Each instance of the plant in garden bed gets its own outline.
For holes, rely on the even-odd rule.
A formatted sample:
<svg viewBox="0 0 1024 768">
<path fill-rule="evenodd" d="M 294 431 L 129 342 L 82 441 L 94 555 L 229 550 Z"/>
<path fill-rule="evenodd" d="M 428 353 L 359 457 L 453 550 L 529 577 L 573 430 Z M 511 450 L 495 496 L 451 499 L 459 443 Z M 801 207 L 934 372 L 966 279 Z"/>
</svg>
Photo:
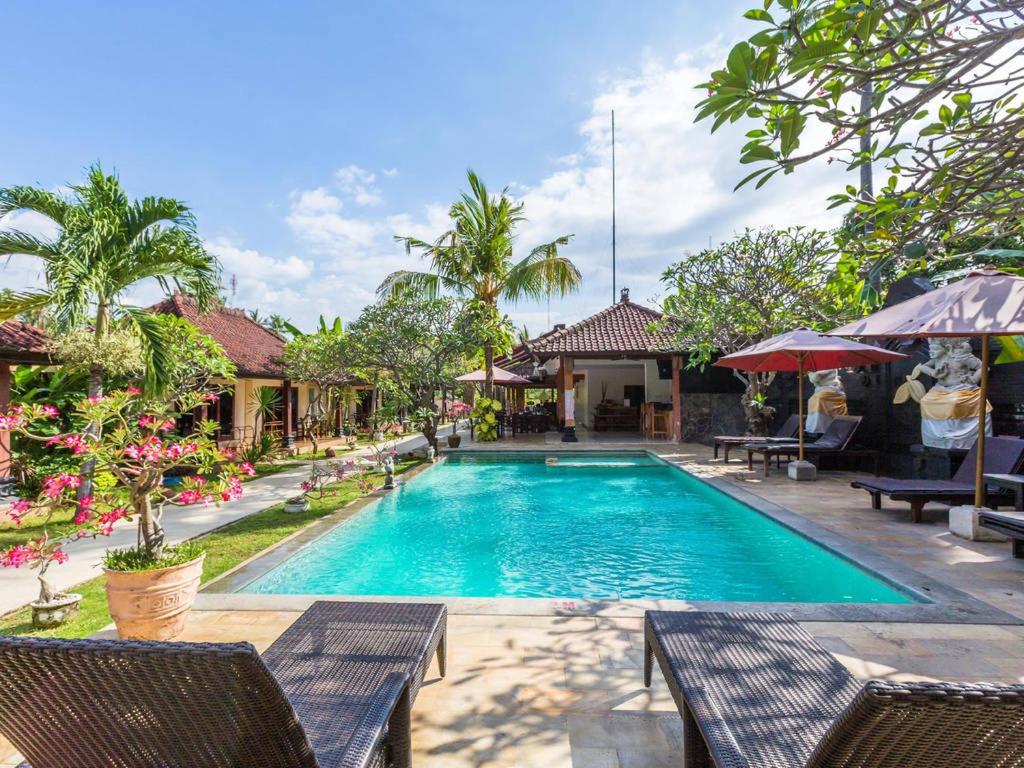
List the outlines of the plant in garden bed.
<svg viewBox="0 0 1024 768">
<path fill-rule="evenodd" d="M 469 416 L 472 411 L 472 407 L 463 401 L 453 401 L 448 406 L 448 412 L 453 421 L 452 427 L 452 431 L 448 438 L 449 447 L 456 448 L 461 444 L 461 437 L 458 433 L 461 419 Z"/>
<path fill-rule="evenodd" d="M 313 462 L 310 468 L 310 476 L 300 484 L 301 494 L 287 500 L 285 507 L 286 511 L 295 512 L 301 512 L 309 510 L 309 500 L 322 499 L 328 495 L 335 495 L 338 491 L 329 487 L 345 479 L 349 475 L 363 472 L 352 459 L 344 462 Z"/>
<path fill-rule="evenodd" d="M 499 415 L 503 407 L 499 400 L 481 397 L 476 400 L 474 409 L 471 414 L 475 425 L 474 436 L 477 441 L 484 442 L 496 441 L 498 437 Z"/>
<path fill-rule="evenodd" d="M 231 463 L 217 448 L 212 436 L 213 422 L 202 422 L 196 432 L 183 438 L 172 434 L 177 414 L 195 410 L 214 396 L 204 393 L 185 393 L 178 401 L 179 412 L 166 403 L 144 399 L 138 389 L 130 388 L 83 401 L 75 411 L 75 422 L 101 426 L 98 437 L 91 430 L 45 435 L 45 425 L 59 415 L 52 405 L 16 407 L 0 418 L 0 428 L 16 432 L 25 438 L 42 440 L 53 449 L 67 451 L 92 470 L 90 476 L 65 471 L 45 477 L 41 492 L 34 498 L 18 499 L 7 513 L 17 521 L 28 514 L 44 522 L 39 536 L 8 549 L 0 558 L 1 565 L 12 567 L 28 566 L 39 570 L 40 604 L 52 603 L 58 594 L 46 579 L 49 566 L 67 561 L 66 545 L 76 539 L 109 535 L 119 520 L 133 520 L 138 524 L 138 545 L 134 549 L 133 571 L 163 569 L 179 563 L 184 551 L 166 545 L 163 518 L 165 507 L 232 500 L 242 495 L 240 475 L 254 473 L 252 465 Z M 124 550 L 109 554 L 105 563 L 109 578 L 120 572 L 119 567 L 129 556 Z M 190 471 L 172 491 L 164 485 L 165 474 Z M 87 479 L 93 481 L 91 494 L 79 497 L 77 490 Z M 158 634 L 166 630 L 155 626 L 150 628 Z M 182 615 L 191 603 L 190 598 L 182 608 Z M 201 562 L 201 557 L 192 557 L 191 562 Z M 56 523 L 70 516 L 70 522 Z"/>
</svg>

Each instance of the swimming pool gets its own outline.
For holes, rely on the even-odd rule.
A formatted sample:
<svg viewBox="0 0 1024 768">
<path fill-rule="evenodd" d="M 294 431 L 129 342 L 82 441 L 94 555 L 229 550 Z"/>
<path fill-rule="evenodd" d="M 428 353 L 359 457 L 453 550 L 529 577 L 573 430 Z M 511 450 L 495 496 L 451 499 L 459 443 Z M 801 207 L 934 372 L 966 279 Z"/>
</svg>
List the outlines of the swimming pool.
<svg viewBox="0 0 1024 768">
<path fill-rule="evenodd" d="M 591 599 L 669 599 L 766 602 L 910 604 L 916 601 L 887 582 L 690 475 L 646 453 L 560 455 L 552 464 L 545 453 L 455 454 L 359 512 L 241 590 L 248 593 L 287 594 L 478 597 L 549 597 Z"/>
</svg>

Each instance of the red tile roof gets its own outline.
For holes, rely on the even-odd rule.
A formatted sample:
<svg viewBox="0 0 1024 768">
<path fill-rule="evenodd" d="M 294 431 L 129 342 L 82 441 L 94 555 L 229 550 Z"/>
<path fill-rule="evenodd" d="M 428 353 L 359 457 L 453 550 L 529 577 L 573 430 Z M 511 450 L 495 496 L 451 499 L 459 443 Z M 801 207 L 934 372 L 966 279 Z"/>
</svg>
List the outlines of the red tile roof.
<svg viewBox="0 0 1024 768">
<path fill-rule="evenodd" d="M 13 362 L 44 362 L 49 359 L 50 340 L 46 333 L 38 327 L 16 320 L 11 319 L 0 324 L 0 358 Z"/>
<path fill-rule="evenodd" d="M 153 312 L 174 315 L 185 318 L 219 343 L 223 348 L 226 355 L 235 365 L 239 376 L 259 378 L 284 379 L 285 373 L 281 360 L 284 342 L 281 338 L 255 321 L 242 309 L 224 307 L 212 308 L 203 314 L 191 299 L 180 294 L 176 294 L 149 308 Z"/>
<path fill-rule="evenodd" d="M 544 336 L 531 344 L 538 355 L 550 357 L 556 354 L 584 354 L 591 355 L 614 354 L 637 354 L 678 351 L 671 330 L 649 331 L 648 326 L 662 318 L 663 314 L 625 299 L 577 323 Z"/>
</svg>

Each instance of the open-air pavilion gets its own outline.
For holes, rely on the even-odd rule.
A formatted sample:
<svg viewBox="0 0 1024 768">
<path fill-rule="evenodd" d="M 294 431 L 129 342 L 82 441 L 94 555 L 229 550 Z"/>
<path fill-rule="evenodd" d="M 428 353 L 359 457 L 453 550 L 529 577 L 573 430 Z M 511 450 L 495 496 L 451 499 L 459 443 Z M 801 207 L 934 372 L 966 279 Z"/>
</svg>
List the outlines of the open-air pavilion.
<svg viewBox="0 0 1024 768">
<path fill-rule="evenodd" d="M 681 352 L 676 348 L 671 331 L 652 329 L 652 325 L 662 319 L 661 313 L 630 301 L 628 289 L 622 289 L 619 302 L 570 326 L 558 325 L 546 333 L 519 346 L 507 357 L 496 360 L 495 364 L 530 380 L 523 388 L 553 388 L 557 393 L 557 419 L 567 441 L 574 440 L 576 428 L 597 432 L 643 433 L 645 410 L 661 422 L 665 437 L 678 442 L 681 428 L 681 401 L 680 386 Z M 513 395 L 512 408 L 523 405 L 524 397 Z"/>
</svg>

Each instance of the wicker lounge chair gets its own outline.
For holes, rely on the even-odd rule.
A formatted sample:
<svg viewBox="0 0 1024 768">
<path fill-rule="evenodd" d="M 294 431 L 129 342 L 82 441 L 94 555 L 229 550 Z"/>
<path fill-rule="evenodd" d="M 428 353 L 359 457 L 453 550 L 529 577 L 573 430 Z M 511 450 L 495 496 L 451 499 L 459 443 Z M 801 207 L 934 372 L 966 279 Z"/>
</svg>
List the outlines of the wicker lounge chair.
<svg viewBox="0 0 1024 768">
<path fill-rule="evenodd" d="M 767 438 L 753 438 L 749 436 L 714 436 L 714 458 L 717 459 L 719 455 L 719 447 L 723 448 L 723 462 L 728 463 L 732 448 L 753 442 L 792 442 L 797 440 L 800 423 L 800 418 L 797 413 L 789 416 L 776 433 L 775 437 Z"/>
<path fill-rule="evenodd" d="M 434 652 L 444 675 L 446 611 L 443 605 L 318 602 L 298 619 L 261 657 L 249 643 L 207 644 L 0 637 L 0 730 L 35 768 L 232 768 L 405 767 L 410 765 L 410 709 Z"/>
<path fill-rule="evenodd" d="M 1019 511 L 1013 512 L 1000 512 L 985 510 L 979 513 L 979 525 L 1002 534 L 1010 538 L 1011 543 L 1013 558 L 1024 558 L 1024 512 Z"/>
<path fill-rule="evenodd" d="M 875 458 L 875 470 L 877 475 L 877 451 L 870 449 L 850 449 L 849 445 L 862 420 L 862 416 L 836 416 L 820 438 L 804 446 L 804 457 L 812 461 L 826 455 L 846 454 L 851 455 L 867 455 Z M 793 457 L 799 454 L 798 444 L 748 442 L 742 446 L 747 452 L 748 470 L 753 471 L 753 454 L 762 454 L 764 461 L 764 476 L 768 477 L 771 458 Z"/>
<path fill-rule="evenodd" d="M 1024 767 L 1024 685 L 859 682 L 787 614 L 741 614 L 648 611 L 646 615 L 645 684 L 650 685 L 653 660 L 657 659 L 683 719 L 683 765 L 690 768 L 962 768 L 969 766 Z"/>
<path fill-rule="evenodd" d="M 974 503 L 975 488 L 976 446 L 972 447 L 951 480 L 906 479 L 880 478 L 858 480 L 851 483 L 851 487 L 867 490 L 871 497 L 873 509 L 881 509 L 881 497 L 885 496 L 895 501 L 905 501 L 910 503 L 913 523 L 921 523 L 924 504 L 931 502 L 939 502 L 953 505 Z M 985 474 L 1007 474 L 1016 472 L 1024 462 L 1024 440 L 1004 437 L 986 438 L 984 469 Z M 1011 491 L 993 489 L 987 494 L 988 504 L 997 506 L 1013 504 L 1014 497 Z"/>
</svg>

